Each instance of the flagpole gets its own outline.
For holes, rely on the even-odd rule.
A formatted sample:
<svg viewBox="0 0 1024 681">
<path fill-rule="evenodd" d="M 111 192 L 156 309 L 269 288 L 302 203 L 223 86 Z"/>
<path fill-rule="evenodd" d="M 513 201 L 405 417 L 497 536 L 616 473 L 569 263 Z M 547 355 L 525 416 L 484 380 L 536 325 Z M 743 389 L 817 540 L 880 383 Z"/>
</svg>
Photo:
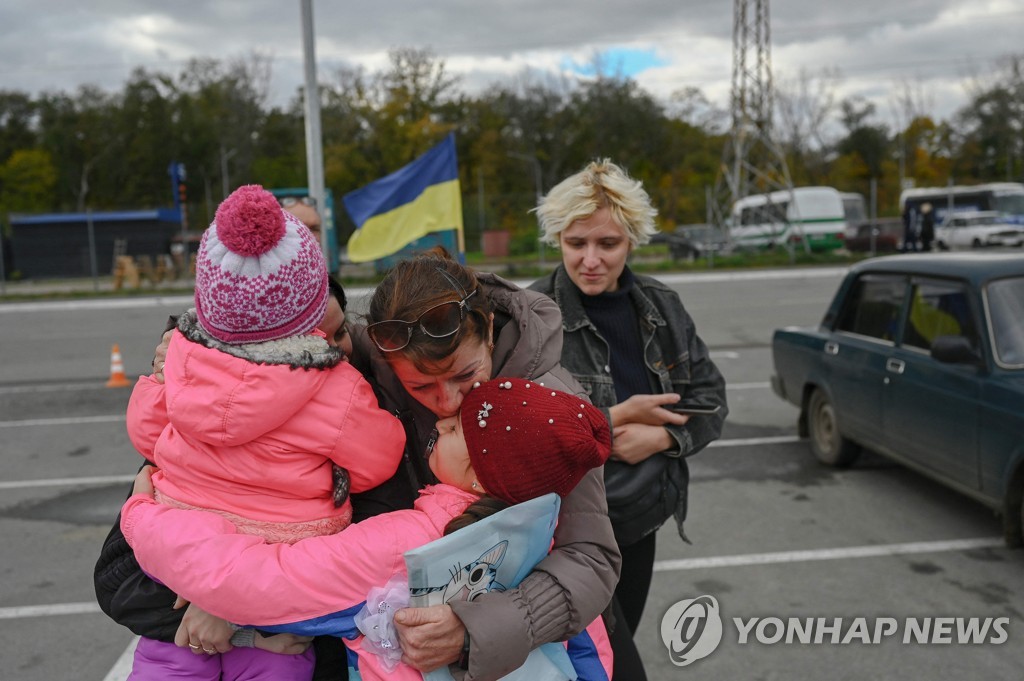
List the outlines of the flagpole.
<svg viewBox="0 0 1024 681">
<path fill-rule="evenodd" d="M 300 0 L 304 51 L 305 101 L 305 121 L 308 191 L 322 220 L 326 221 L 326 199 L 322 145 L 319 87 L 317 79 L 313 27 L 312 0 Z M 327 255 L 328 245 L 328 236 L 327 229 L 322 229 L 320 235 L 322 251 Z"/>
</svg>

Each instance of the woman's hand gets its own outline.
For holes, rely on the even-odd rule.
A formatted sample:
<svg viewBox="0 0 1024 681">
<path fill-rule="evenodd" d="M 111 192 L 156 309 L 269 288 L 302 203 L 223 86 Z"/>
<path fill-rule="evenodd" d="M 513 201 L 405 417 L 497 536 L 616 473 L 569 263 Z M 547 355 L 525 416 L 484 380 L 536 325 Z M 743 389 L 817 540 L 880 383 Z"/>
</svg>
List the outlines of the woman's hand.
<svg viewBox="0 0 1024 681">
<path fill-rule="evenodd" d="M 166 356 L 170 341 L 173 334 L 173 329 L 163 333 L 160 344 L 156 347 L 154 357 L 152 364 L 153 372 L 153 378 L 160 383 L 164 383 L 164 374 L 163 374 Z"/>
<path fill-rule="evenodd" d="M 396 611 L 395 622 L 403 652 L 402 661 L 422 672 L 429 672 L 456 662 L 460 658 L 465 639 L 465 628 L 462 622 L 447 604 L 420 608 L 406 608 Z"/>
<path fill-rule="evenodd" d="M 637 423 L 630 423 L 613 428 L 613 435 L 611 459 L 631 464 L 636 464 L 645 460 L 654 454 L 665 450 L 672 446 L 674 440 L 665 428 L 660 425 L 648 425 Z"/>
<path fill-rule="evenodd" d="M 189 604 L 182 621 L 176 633 L 174 641 L 178 647 L 187 647 L 195 654 L 213 654 L 227 652 L 233 648 L 230 642 L 234 629 L 228 622 L 210 614 L 193 604 Z M 179 597 L 174 605 L 175 609 L 182 607 L 187 602 Z"/>
<path fill-rule="evenodd" d="M 153 472 L 157 470 L 155 466 L 146 465 L 141 468 L 135 479 L 133 490 L 133 495 L 144 494 L 154 498 L 154 487 L 151 479 Z"/>
<path fill-rule="evenodd" d="M 280 654 L 296 655 L 304 653 L 312 644 L 313 637 L 284 633 L 280 633 L 270 637 L 265 637 L 257 631 L 255 634 L 254 647 L 267 651 Z"/>
<path fill-rule="evenodd" d="M 675 413 L 662 407 L 677 403 L 680 399 L 680 395 L 673 393 L 664 394 L 650 395 L 637 394 L 620 403 L 613 406 L 609 409 L 613 428 L 632 423 L 654 426 L 673 425 L 684 425 L 690 417 Z"/>
</svg>

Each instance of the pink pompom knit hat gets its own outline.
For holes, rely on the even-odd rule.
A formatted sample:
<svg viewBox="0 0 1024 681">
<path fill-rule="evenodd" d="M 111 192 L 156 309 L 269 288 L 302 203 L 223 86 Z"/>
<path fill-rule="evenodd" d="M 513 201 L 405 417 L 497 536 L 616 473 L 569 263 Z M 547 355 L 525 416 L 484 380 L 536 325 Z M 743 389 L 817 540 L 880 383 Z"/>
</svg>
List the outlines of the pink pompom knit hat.
<svg viewBox="0 0 1024 681">
<path fill-rule="evenodd" d="M 247 185 L 237 189 L 220 204 L 213 222 L 204 234 L 197 254 L 195 302 L 198 320 L 204 330 L 217 340 L 232 345 L 261 342 L 310 333 L 324 319 L 329 293 L 327 268 L 321 249 L 312 232 L 293 216 L 282 209 L 275 197 L 258 185 Z"/>
</svg>

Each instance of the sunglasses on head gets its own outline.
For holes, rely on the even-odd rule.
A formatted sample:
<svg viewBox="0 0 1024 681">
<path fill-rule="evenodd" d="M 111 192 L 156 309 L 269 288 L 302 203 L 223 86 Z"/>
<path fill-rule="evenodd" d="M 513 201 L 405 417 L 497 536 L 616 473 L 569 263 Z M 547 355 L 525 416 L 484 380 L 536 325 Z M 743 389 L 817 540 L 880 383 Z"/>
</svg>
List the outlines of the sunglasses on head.
<svg viewBox="0 0 1024 681">
<path fill-rule="evenodd" d="M 462 286 L 449 274 L 442 269 L 436 268 L 462 293 L 462 299 L 455 301 L 447 301 L 431 307 L 425 311 L 416 319 L 411 321 L 401 320 L 386 320 L 372 324 L 367 327 L 367 333 L 381 352 L 392 352 L 404 349 L 411 342 L 413 331 L 417 328 L 430 338 L 444 338 L 455 334 L 460 328 L 465 315 L 468 300 L 477 293 L 478 288 L 467 294 Z"/>
</svg>

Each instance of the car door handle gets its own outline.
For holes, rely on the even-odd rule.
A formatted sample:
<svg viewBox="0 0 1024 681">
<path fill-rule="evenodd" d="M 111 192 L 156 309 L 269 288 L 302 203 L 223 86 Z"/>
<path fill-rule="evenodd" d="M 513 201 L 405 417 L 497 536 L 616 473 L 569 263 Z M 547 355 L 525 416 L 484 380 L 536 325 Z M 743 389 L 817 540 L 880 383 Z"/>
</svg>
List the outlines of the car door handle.
<svg viewBox="0 0 1024 681">
<path fill-rule="evenodd" d="M 831 341 L 827 341 L 824 346 L 824 350 L 826 354 L 833 355 L 837 355 L 839 351 L 839 346 L 837 342 Z"/>
<path fill-rule="evenodd" d="M 898 374 L 903 374 L 905 367 L 905 363 L 901 360 L 889 358 L 886 362 L 886 370 L 890 372 Z"/>
</svg>

